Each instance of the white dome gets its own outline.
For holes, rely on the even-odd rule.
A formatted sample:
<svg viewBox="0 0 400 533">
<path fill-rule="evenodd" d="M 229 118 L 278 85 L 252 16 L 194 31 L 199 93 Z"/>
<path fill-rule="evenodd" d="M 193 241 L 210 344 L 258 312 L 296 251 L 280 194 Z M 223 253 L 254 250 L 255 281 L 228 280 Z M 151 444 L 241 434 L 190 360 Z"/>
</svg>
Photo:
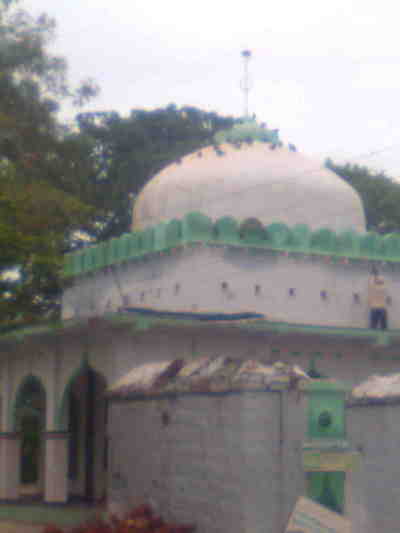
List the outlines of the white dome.
<svg viewBox="0 0 400 533">
<path fill-rule="evenodd" d="M 312 229 L 327 227 L 335 231 L 351 229 L 360 232 L 365 232 L 365 217 L 361 201 L 355 190 L 333 172 L 323 167 L 320 163 L 282 147 L 271 148 L 271 144 L 255 142 L 251 144 L 243 143 L 239 149 L 231 144 L 221 144 L 219 155 L 213 147 L 207 147 L 182 158 L 181 162 L 169 165 L 156 175 L 141 191 L 134 206 L 133 229 L 142 229 L 173 218 L 182 219 L 187 212 L 198 211 L 215 220 L 224 216 L 231 216 L 240 221 L 253 216 L 266 225 L 276 222 L 283 222 L 290 226 L 306 224 Z"/>
</svg>

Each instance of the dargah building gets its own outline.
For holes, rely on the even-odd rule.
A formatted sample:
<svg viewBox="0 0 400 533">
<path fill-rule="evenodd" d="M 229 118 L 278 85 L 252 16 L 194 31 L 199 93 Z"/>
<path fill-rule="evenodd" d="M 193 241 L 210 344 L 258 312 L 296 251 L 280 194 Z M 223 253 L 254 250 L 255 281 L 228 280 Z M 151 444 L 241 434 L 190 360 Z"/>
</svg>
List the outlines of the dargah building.
<svg viewBox="0 0 400 533">
<path fill-rule="evenodd" d="M 275 131 L 247 121 L 216 137 L 216 144 L 199 150 L 168 166 L 146 184 L 133 207 L 132 232 L 65 257 L 62 322 L 13 331 L 0 337 L 0 517 L 52 517 L 52 522 L 67 511 L 103 509 L 119 513 L 146 501 L 165 517 L 176 522 L 196 522 L 199 533 L 283 533 L 297 500 L 304 495 L 348 519 L 353 532 L 397 531 L 400 516 L 400 235 L 381 236 L 366 231 L 364 210 L 358 194 L 338 175 L 280 142 Z M 368 286 L 374 268 L 385 282 L 388 329 L 369 329 Z"/>
</svg>

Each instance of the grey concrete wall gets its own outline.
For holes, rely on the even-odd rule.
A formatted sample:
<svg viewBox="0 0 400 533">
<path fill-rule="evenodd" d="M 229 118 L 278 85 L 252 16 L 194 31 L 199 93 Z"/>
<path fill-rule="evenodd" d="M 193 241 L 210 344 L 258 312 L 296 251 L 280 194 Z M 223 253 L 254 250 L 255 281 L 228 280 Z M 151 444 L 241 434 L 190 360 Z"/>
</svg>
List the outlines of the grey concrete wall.
<svg viewBox="0 0 400 533">
<path fill-rule="evenodd" d="M 398 532 L 400 522 L 400 466 L 399 455 L 400 433 L 400 404 L 362 407 L 353 407 L 347 410 L 348 418 L 348 429 L 349 437 L 354 445 L 361 450 L 361 467 L 348 476 L 349 490 L 349 511 L 354 533 L 369 533 Z"/>
<path fill-rule="evenodd" d="M 306 480 L 301 461 L 302 443 L 306 434 L 306 399 L 293 391 L 282 393 L 247 393 L 222 397 L 188 396 L 175 401 L 166 400 L 119 403 L 112 403 L 110 420 L 111 446 L 110 485 L 109 495 L 111 506 L 115 509 L 150 501 L 171 520 L 196 521 L 200 532 L 230 530 L 236 533 L 247 531 L 282 532 L 298 496 L 306 494 Z M 347 409 L 348 438 L 352 446 L 360 451 L 360 465 L 352 472 L 346 473 L 346 514 L 351 520 L 354 533 L 376 533 L 397 531 L 400 518 L 400 465 L 399 461 L 400 423 L 400 405 L 354 407 Z"/>
<path fill-rule="evenodd" d="M 183 249 L 170 256 L 155 256 L 150 259 L 118 265 L 100 272 L 76 279 L 74 286 L 66 290 L 63 301 L 63 317 L 68 318 L 80 316 L 101 316 L 104 312 L 116 310 L 122 306 L 141 306 L 162 310 L 208 312 L 236 312 L 249 311 L 263 313 L 271 321 L 347 327 L 368 327 L 367 287 L 370 267 L 367 262 L 354 264 L 328 264 L 323 257 L 314 256 L 298 257 L 287 257 L 264 251 L 255 252 L 247 249 L 197 247 Z M 400 278 L 391 266 L 381 267 L 393 301 L 389 309 L 390 327 L 400 327 Z M 325 299 L 321 297 L 322 290 L 327 294 Z M 294 289 L 294 295 L 289 295 L 289 289 Z M 354 300 L 354 294 L 358 294 L 359 301 Z M 221 287 L 226 282 L 226 288 Z"/>
<path fill-rule="evenodd" d="M 200 532 L 276 532 L 281 530 L 286 517 L 282 497 L 288 488 L 282 473 L 282 463 L 285 459 L 281 448 L 280 393 L 248 393 L 224 396 L 186 396 L 174 401 L 166 400 L 111 404 L 110 427 L 110 480 L 109 501 L 112 509 L 135 505 L 149 500 L 166 518 L 186 522 L 195 521 Z"/>
<path fill-rule="evenodd" d="M 306 480 L 301 461 L 301 451 L 306 432 L 305 398 L 294 392 L 280 394 L 266 392 L 217 397 L 199 396 L 180 397 L 177 401 L 159 400 L 112 404 L 110 421 L 111 443 L 110 487 L 109 494 L 111 508 L 119 509 L 149 501 L 171 520 L 196 521 L 200 531 L 267 532 L 281 533 L 298 497 L 306 493 Z M 347 410 L 348 437 L 353 447 L 362 452 L 359 468 L 346 474 L 346 514 L 351 520 L 354 533 L 398 532 L 400 500 L 400 464 L 398 460 L 400 436 L 400 405 L 353 407 Z"/>
<path fill-rule="evenodd" d="M 307 397 L 295 390 L 285 392 L 281 395 L 282 423 L 282 459 L 283 469 L 282 473 L 283 483 L 283 488 L 281 501 L 283 524 L 282 531 L 284 531 L 297 499 L 302 495 L 306 495 L 307 491 L 307 484 L 306 475 L 303 470 L 302 457 L 302 450 L 303 444 L 307 430 Z"/>
</svg>

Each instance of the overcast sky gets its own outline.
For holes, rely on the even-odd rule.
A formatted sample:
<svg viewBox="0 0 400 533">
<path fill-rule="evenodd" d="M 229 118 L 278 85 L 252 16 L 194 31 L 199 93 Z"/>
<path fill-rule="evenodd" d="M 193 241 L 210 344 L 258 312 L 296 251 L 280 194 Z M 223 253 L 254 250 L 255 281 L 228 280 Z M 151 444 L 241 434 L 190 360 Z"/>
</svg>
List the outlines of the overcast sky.
<svg viewBox="0 0 400 533">
<path fill-rule="evenodd" d="M 46 12 L 57 19 L 59 33 L 53 49 L 67 58 L 71 82 L 76 83 L 87 77 L 93 77 L 101 87 L 101 94 L 87 109 L 116 110 L 124 114 L 137 107 L 151 108 L 168 104 L 191 105 L 223 114 L 242 115 L 243 97 L 239 87 L 243 67 L 240 52 L 244 47 L 254 52 L 249 65 L 253 87 L 250 94 L 250 110 L 271 127 L 280 127 L 282 141 L 295 143 L 301 151 L 342 162 L 348 160 L 384 170 L 394 177 L 400 177 L 400 43 L 399 32 L 400 4 L 392 0 L 334 0 L 292 0 L 268 2 L 264 0 L 68 0 L 26 0 L 21 4 L 34 13 Z"/>
</svg>

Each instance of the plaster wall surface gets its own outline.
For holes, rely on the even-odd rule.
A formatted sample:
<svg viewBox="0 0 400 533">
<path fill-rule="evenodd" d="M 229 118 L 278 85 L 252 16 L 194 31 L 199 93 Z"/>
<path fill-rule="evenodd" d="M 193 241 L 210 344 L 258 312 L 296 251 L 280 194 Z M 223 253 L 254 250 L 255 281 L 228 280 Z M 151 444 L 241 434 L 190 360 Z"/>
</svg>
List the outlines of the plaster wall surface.
<svg viewBox="0 0 400 533">
<path fill-rule="evenodd" d="M 141 330 L 131 325 L 107 325 L 99 323 L 88 331 L 66 332 L 58 339 L 46 337 L 26 340 L 22 343 L 2 347 L 0 362 L 2 421 L 1 431 L 13 431 L 12 411 L 18 389 L 28 375 L 33 374 L 41 380 L 46 392 L 47 430 L 62 429 L 56 425 L 64 420 L 62 406 L 70 384 L 79 374 L 84 364 L 88 364 L 105 379 L 105 385 L 111 385 L 135 367 L 144 363 L 202 356 L 212 357 L 223 356 L 238 359 L 256 359 L 266 363 L 281 361 L 298 365 L 307 371 L 311 368 L 324 375 L 357 384 L 374 374 L 396 373 L 400 366 L 400 353 L 397 344 L 386 346 L 377 346 L 370 340 L 335 338 L 315 335 L 283 334 L 249 331 L 229 326 L 223 327 L 204 326 L 199 329 L 188 327 L 159 327 Z"/>
<path fill-rule="evenodd" d="M 330 264 L 320 256 L 287 257 L 264 250 L 256 251 L 243 248 L 231 248 L 197 246 L 176 251 L 175 255 L 165 256 L 158 255 L 146 260 L 124 263 L 75 279 L 74 285 L 65 291 L 63 302 L 63 318 L 99 316 L 123 307 L 146 307 L 150 309 L 189 312 L 222 312 L 226 313 L 249 312 L 263 313 L 270 321 L 359 328 L 368 327 L 367 289 L 370 267 L 367 263 L 343 264 Z M 400 328 L 400 276 L 395 267 L 388 265 L 382 269 L 391 299 L 389 310 L 389 328 Z"/>
<path fill-rule="evenodd" d="M 352 519 L 354 533 L 379 533 L 383 531 L 398 531 L 400 495 L 400 473 L 399 452 L 400 430 L 400 404 L 388 405 L 371 405 L 347 409 L 348 434 L 352 444 L 361 451 L 361 458 L 360 467 L 353 472 L 349 478 L 351 495 L 350 502 L 350 515 Z"/>
<path fill-rule="evenodd" d="M 199 532 L 275 532 L 281 529 L 283 514 L 282 498 L 284 487 L 281 467 L 282 463 L 281 432 L 279 393 L 245 394 L 214 396 L 197 395 L 181 397 L 174 401 L 160 400 L 111 404 L 110 418 L 110 485 L 109 496 L 111 509 L 120 510 L 149 500 L 168 519 L 186 522 L 196 521 Z"/>
</svg>

